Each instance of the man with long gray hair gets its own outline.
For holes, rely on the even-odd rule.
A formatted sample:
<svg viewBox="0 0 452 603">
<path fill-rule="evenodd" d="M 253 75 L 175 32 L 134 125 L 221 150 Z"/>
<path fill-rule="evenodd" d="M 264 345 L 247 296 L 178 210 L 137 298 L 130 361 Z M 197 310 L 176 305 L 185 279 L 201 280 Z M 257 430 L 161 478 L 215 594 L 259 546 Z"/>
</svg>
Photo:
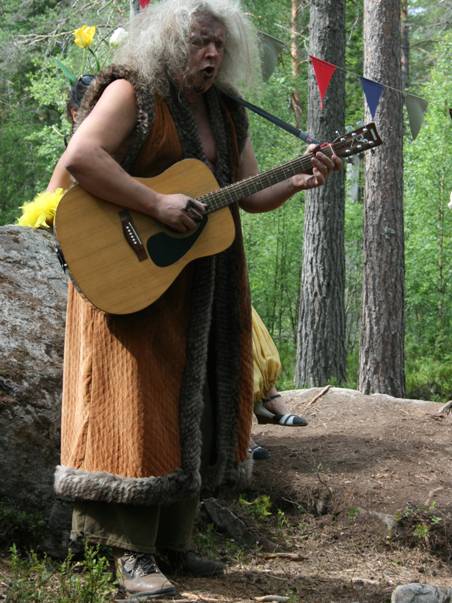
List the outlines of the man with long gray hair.
<svg viewBox="0 0 452 603">
<path fill-rule="evenodd" d="M 204 576 L 222 573 L 221 563 L 199 558 L 190 548 L 201 486 L 212 488 L 235 484 L 247 476 L 253 388 L 250 299 L 238 207 L 251 212 L 272 211 L 299 190 L 322 185 L 330 172 L 339 167 L 339 160 L 317 153 L 312 160 L 312 174 L 296 174 L 270 187 L 246 196 L 230 206 L 235 237 L 226 251 L 191 261 L 158 300 L 140 312 L 118 316 L 108 315 L 93 306 L 69 284 L 63 394 L 61 465 L 56 469 L 55 486 L 57 494 L 75 500 L 72 536 L 114 547 L 119 581 L 128 593 L 156 597 L 174 594 L 175 589 L 156 564 L 166 571 L 186 572 Z M 177 233 L 194 236 L 207 218 L 206 204 L 181 192 L 165 192 L 147 186 L 136 177 L 156 176 L 186 157 L 199 159 L 210 169 L 221 187 L 258 173 L 244 110 L 224 92 L 236 90 L 258 72 L 255 30 L 235 0 L 164 0 L 150 5 L 132 20 L 127 41 L 119 50 L 113 67 L 98 75 L 85 96 L 78 117 L 77 128 L 51 179 L 49 190 L 64 185 L 67 172 L 89 193 L 119 206 L 140 212 Z"/>
</svg>

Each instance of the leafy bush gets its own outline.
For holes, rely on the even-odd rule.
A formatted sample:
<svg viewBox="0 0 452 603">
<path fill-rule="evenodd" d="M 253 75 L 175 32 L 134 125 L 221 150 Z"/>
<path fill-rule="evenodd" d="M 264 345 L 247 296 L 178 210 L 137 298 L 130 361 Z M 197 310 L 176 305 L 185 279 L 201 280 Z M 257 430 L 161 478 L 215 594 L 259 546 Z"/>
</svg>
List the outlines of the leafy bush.
<svg viewBox="0 0 452 603">
<path fill-rule="evenodd" d="M 407 375 L 406 394 L 408 398 L 440 401 L 445 402 L 452 398 L 452 355 L 446 356 L 440 359 L 428 357 L 419 357 L 411 355 L 407 364 Z"/>
<path fill-rule="evenodd" d="M 0 500 L 0 524 L 2 528 L 0 534 L 0 547 L 8 547 L 13 541 L 19 549 L 37 547 L 42 540 L 45 528 L 45 521 L 41 515 L 37 512 L 31 512 L 18 508 L 16 504 L 9 503 L 5 500 Z"/>
</svg>

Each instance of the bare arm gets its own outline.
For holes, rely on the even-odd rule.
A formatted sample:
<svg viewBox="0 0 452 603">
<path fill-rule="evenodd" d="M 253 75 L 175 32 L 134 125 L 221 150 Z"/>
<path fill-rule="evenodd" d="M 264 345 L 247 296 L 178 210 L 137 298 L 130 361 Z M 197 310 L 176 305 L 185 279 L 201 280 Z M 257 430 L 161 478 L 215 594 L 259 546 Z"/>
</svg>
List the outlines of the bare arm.
<svg viewBox="0 0 452 603">
<path fill-rule="evenodd" d="M 59 161 L 47 189 L 52 190 L 58 186 L 66 187 L 67 177 L 64 173 L 69 172 L 84 189 L 93 195 L 121 206 L 144 213 L 179 232 L 185 232 L 196 227 L 196 223 L 191 219 L 185 209 L 189 197 L 185 195 L 163 195 L 145 186 L 130 176 L 114 158 L 120 151 L 135 126 L 137 114 L 135 94 L 132 85 L 125 80 L 117 80 L 108 86 L 91 112 L 77 130 Z M 203 205 L 193 200 L 200 214 L 203 212 Z"/>
<path fill-rule="evenodd" d="M 47 187 L 47 191 L 53 192 L 57 188 L 61 187 L 65 190 L 69 189 L 74 183 L 74 181 L 70 174 L 63 166 L 60 160 L 55 167 L 50 181 Z"/>
<path fill-rule="evenodd" d="M 321 152 L 317 152 L 312 160 L 313 174 L 297 174 L 281 182 L 241 200 L 240 205 L 243 209 L 249 212 L 263 212 L 272 210 L 283 204 L 286 200 L 299 191 L 308 189 L 323 185 L 331 171 L 340 169 L 341 165 L 340 159 L 336 156 L 329 158 Z M 247 139 L 241 158 L 239 170 L 239 180 L 255 175 L 259 173 L 258 165 L 250 139 Z M 316 147 L 312 145 L 308 148 L 308 152 L 313 152 Z"/>
</svg>

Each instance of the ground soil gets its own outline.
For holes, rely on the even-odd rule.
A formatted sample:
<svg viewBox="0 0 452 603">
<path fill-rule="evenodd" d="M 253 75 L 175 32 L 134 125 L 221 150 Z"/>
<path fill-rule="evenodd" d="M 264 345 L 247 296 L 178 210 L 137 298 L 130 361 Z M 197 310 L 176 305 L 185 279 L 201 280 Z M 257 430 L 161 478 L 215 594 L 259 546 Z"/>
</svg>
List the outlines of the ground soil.
<svg viewBox="0 0 452 603">
<path fill-rule="evenodd" d="M 271 498 L 273 515 L 255 522 L 265 545 L 240 554 L 229 551 L 227 571 L 223 579 L 176 579 L 182 600 L 215 603 L 246 603 L 273 594 L 289 597 L 290 603 L 385 603 L 390 601 L 391 593 L 398 584 L 421 582 L 443 586 L 452 586 L 451 517 L 452 457 L 452 417 L 437 415 L 441 407 L 438 403 L 397 399 L 382 395 L 364 396 L 353 390 L 332 388 L 314 403 L 309 403 L 322 389 L 314 388 L 309 390 L 284 392 L 291 410 L 306 417 L 310 423 L 305 427 L 283 427 L 272 425 L 254 425 L 254 438 L 271 451 L 271 459 L 255 463 L 253 482 L 245 497 L 250 501 L 267 493 Z M 237 512 L 252 524 L 247 505 L 237 505 Z M 270 548 L 266 538 L 277 544 L 271 553 Z"/>
<path fill-rule="evenodd" d="M 356 391 L 332 388 L 314 402 L 322 388 L 283 393 L 292 412 L 305 416 L 310 423 L 304 427 L 283 427 L 275 425 L 253 425 L 253 437 L 271 452 L 270 460 L 256 462 L 251 486 L 242 492 L 241 501 L 231 496 L 218 499 L 225 510 L 242 519 L 251 533 L 240 543 L 228 533 L 220 533 L 210 522 L 204 506 L 196 544 L 202 554 L 226 561 L 226 575 L 216 579 L 172 578 L 180 593 L 176 599 L 159 599 L 168 603 L 249 603 L 277 595 L 289 603 L 389 603 L 395 586 L 411 582 L 421 582 L 441 586 L 452 586 L 452 464 L 452 415 L 438 414 L 441 407 L 438 403 L 397 399 L 382 395 L 365 396 Z M 114 600 L 125 602 L 119 592 Z"/>
</svg>

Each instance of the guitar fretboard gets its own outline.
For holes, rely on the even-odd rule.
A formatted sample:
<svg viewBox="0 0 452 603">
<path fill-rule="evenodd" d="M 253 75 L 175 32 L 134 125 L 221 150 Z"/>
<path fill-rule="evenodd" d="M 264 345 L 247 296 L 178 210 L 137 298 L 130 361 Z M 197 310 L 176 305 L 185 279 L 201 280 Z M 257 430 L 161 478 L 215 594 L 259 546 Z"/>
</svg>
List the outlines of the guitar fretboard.
<svg viewBox="0 0 452 603">
<path fill-rule="evenodd" d="M 310 173 L 312 169 L 312 159 L 315 153 L 311 153 L 299 157 L 263 173 L 248 178 L 232 184 L 217 191 L 205 194 L 197 199 L 207 204 L 206 214 L 211 213 L 282 181 L 298 173 Z M 374 123 L 370 123 L 337 139 L 331 144 L 322 144 L 320 150 L 330 158 L 334 153 L 340 157 L 348 157 L 382 144 Z"/>
<path fill-rule="evenodd" d="M 211 193 L 205 194 L 197 199 L 207 204 L 208 208 L 205 213 L 210 213 L 234 203 L 241 199 L 253 194 L 280 182 L 298 173 L 307 173 L 311 171 L 312 167 L 311 160 L 314 154 L 309 154 L 297 158 L 263 173 L 250 177 Z M 329 146 L 321 149 L 323 153 L 330 157 L 332 156 L 332 148 Z"/>
</svg>

